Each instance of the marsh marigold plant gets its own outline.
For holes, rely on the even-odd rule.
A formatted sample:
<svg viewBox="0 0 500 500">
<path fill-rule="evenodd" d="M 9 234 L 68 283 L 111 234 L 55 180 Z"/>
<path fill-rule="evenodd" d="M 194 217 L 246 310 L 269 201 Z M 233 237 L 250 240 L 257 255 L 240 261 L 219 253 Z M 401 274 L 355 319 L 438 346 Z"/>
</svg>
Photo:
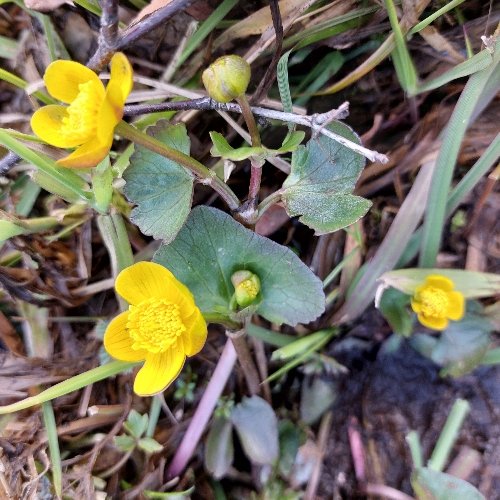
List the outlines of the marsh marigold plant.
<svg viewBox="0 0 500 500">
<path fill-rule="evenodd" d="M 454 284 L 452 280 L 444 276 L 438 275 L 428 275 L 423 285 L 416 288 L 414 295 L 411 301 L 411 306 L 421 324 L 429 328 L 436 330 L 442 330 L 446 329 L 450 320 L 460 320 L 464 314 L 464 297 L 462 293 L 454 290 Z"/>
<path fill-rule="evenodd" d="M 129 303 L 129 309 L 113 319 L 107 328 L 104 337 L 104 347 L 112 357 L 122 361 L 135 362 L 144 361 L 144 364 L 137 374 L 134 384 L 134 392 L 141 396 L 149 396 L 163 391 L 179 374 L 187 356 L 193 356 L 201 350 L 205 343 L 207 335 L 207 325 L 188 288 L 176 279 L 170 271 L 159 264 L 148 262 L 139 262 L 125 269 L 118 275 L 115 285 L 116 292 Z"/>
<path fill-rule="evenodd" d="M 60 101 L 70 105 L 47 105 L 36 111 L 31 120 L 31 126 L 36 135 L 51 145 L 62 148 L 77 148 L 73 153 L 57 161 L 60 166 L 79 168 L 95 167 L 108 154 L 112 144 L 114 129 L 122 118 L 124 105 L 132 87 L 132 69 L 128 60 L 124 54 L 116 53 L 110 61 L 110 79 L 106 88 L 94 72 L 82 64 L 72 61 L 61 60 L 55 61 L 48 66 L 44 75 L 44 81 L 47 89 L 51 96 Z"/>
</svg>

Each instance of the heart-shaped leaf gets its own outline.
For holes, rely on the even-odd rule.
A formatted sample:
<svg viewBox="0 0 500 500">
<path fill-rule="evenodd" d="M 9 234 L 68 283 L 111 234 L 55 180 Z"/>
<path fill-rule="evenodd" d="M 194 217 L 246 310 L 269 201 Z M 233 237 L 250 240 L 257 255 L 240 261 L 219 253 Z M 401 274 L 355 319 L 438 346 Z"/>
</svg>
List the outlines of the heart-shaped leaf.
<svg viewBox="0 0 500 500">
<path fill-rule="evenodd" d="M 313 138 L 304 146 L 297 148 L 292 157 L 291 173 L 283 184 L 282 198 L 289 216 L 300 216 L 302 222 L 315 230 L 316 234 L 330 233 L 354 223 L 366 213 L 371 205 L 368 200 L 351 194 L 365 163 L 364 157 L 328 137 L 322 135 Z M 355 142 L 360 143 L 358 136 L 347 126 L 339 122 L 331 123 L 328 128 L 334 132 Z"/>
<path fill-rule="evenodd" d="M 162 245 L 155 255 L 153 260 L 170 269 L 177 278 L 191 290 L 198 306 L 205 315 L 217 314 L 229 317 L 231 313 L 230 302 L 234 292 L 231 276 L 238 270 L 248 270 L 257 275 L 261 283 L 260 295 L 262 299 L 256 308 L 256 313 L 275 323 L 294 325 L 298 323 L 307 323 L 315 319 L 325 310 L 325 299 L 321 281 L 312 272 L 291 250 L 247 229 L 227 214 L 214 208 L 199 206 L 193 209 L 188 219 L 174 241 L 168 245 Z"/>
<path fill-rule="evenodd" d="M 123 177 L 126 181 L 124 192 L 128 199 L 138 205 L 132 210 L 131 219 L 140 229 L 144 234 L 169 242 L 173 240 L 185 221 L 191 208 L 194 177 L 180 165 L 142 146 L 137 146 L 135 151 L 130 160 L 130 165 L 126 170 Z M 149 129 L 148 133 L 167 145 L 189 155 L 190 143 L 184 124 L 171 125 L 161 121 L 159 124 Z"/>
</svg>

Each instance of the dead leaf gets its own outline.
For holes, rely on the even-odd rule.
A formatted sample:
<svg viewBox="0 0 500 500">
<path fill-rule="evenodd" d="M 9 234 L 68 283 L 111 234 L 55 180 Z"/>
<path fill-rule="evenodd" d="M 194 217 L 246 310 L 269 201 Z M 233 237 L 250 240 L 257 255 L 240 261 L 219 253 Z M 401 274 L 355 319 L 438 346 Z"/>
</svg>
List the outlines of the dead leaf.
<svg viewBox="0 0 500 500">
<path fill-rule="evenodd" d="M 73 2 L 70 0 L 25 0 L 24 3 L 27 8 L 38 11 L 43 12 L 49 12 L 56 9 L 62 5 L 66 4 L 74 6 Z"/>
<path fill-rule="evenodd" d="M 152 14 L 156 11 L 160 9 L 169 5 L 173 0 L 152 0 L 150 4 L 143 8 L 132 21 L 129 26 L 136 24 L 142 19 Z"/>
</svg>

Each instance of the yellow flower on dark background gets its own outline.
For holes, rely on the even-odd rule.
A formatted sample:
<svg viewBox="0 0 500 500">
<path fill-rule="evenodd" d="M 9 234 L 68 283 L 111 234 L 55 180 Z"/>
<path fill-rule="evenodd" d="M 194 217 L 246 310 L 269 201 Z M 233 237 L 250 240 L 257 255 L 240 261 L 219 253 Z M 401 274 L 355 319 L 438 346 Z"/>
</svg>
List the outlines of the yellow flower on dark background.
<svg viewBox="0 0 500 500">
<path fill-rule="evenodd" d="M 70 106 L 54 105 L 47 105 L 36 111 L 31 120 L 31 126 L 36 135 L 49 144 L 62 148 L 77 148 L 73 153 L 57 161 L 60 166 L 79 168 L 95 167 L 108 154 L 112 144 L 114 129 L 122 118 L 124 105 L 132 87 L 132 69 L 128 60 L 124 54 L 116 53 L 111 60 L 110 69 L 111 76 L 106 88 L 94 72 L 82 64 L 72 61 L 61 60 L 55 61 L 48 66 L 44 75 L 44 82 L 49 93 L 55 98 Z"/>
<path fill-rule="evenodd" d="M 117 293 L 130 304 L 129 309 L 113 319 L 107 328 L 104 337 L 104 347 L 112 357 L 122 361 L 146 361 L 137 374 L 134 384 L 134 392 L 141 396 L 149 396 L 163 391 L 179 375 L 187 356 L 192 356 L 198 353 L 205 343 L 207 335 L 207 325 L 188 288 L 176 279 L 170 271 L 159 264 L 148 262 L 139 262 L 125 269 L 118 275 L 115 285 Z"/>
<path fill-rule="evenodd" d="M 414 295 L 411 301 L 411 306 L 417 317 L 420 323 L 429 328 L 436 330 L 442 330 L 446 329 L 450 320 L 460 320 L 464 314 L 464 298 L 463 294 L 457 291 L 453 290 L 454 284 L 452 280 L 442 275 L 428 275 L 424 284 L 416 288 Z"/>
</svg>

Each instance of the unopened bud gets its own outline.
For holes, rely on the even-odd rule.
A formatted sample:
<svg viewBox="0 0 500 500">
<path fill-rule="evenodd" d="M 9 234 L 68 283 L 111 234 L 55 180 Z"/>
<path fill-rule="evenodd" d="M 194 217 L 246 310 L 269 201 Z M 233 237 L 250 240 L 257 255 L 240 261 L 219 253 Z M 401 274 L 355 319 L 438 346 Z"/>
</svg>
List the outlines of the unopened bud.
<svg viewBox="0 0 500 500">
<path fill-rule="evenodd" d="M 251 74 L 250 66 L 244 59 L 239 56 L 233 55 L 227 55 L 219 58 L 215 61 L 203 72 L 202 77 L 203 83 L 210 97 L 215 100 L 222 103 L 226 103 L 243 95 L 246 91 L 250 80 Z"/>
<path fill-rule="evenodd" d="M 235 291 L 234 297 L 238 305 L 243 308 L 248 306 L 253 303 L 259 294 L 261 286 L 259 277 L 250 271 L 242 270 L 234 273 L 231 278 Z"/>
</svg>

